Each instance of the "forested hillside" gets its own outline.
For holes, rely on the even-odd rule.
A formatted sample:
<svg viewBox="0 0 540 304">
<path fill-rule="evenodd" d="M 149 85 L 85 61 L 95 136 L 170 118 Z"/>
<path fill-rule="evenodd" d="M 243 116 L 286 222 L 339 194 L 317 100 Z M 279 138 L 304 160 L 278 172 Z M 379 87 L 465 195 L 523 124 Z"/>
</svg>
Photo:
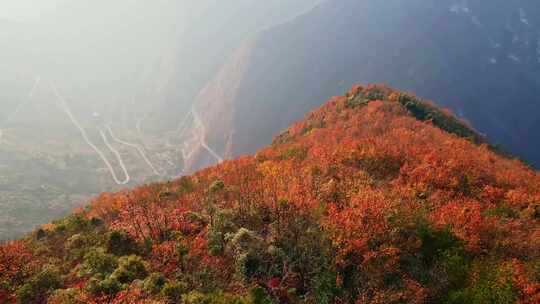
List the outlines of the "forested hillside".
<svg viewBox="0 0 540 304">
<path fill-rule="evenodd" d="M 251 156 L 245 156 L 170 182 L 151 184 L 128 191 L 102 194 L 85 208 L 66 218 L 44 226 L 24 239 L 0 246 L 0 302 L 47 303 L 490 303 L 539 303 L 540 296 L 540 175 L 519 161 L 496 153 L 475 130 L 452 115 L 414 96 L 382 86 L 366 86 L 356 86 L 345 96 L 335 97 L 277 136 L 272 144 Z"/>
</svg>

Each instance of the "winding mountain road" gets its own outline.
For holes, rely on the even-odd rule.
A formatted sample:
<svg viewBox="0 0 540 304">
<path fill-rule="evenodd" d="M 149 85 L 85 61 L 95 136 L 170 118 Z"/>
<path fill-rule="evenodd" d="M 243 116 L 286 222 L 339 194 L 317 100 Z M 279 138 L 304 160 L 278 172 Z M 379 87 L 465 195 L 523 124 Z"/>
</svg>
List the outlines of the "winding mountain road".
<svg viewBox="0 0 540 304">
<path fill-rule="evenodd" d="M 120 180 L 117 176 L 112 166 L 103 152 L 96 146 L 92 142 L 89 138 L 85 130 L 82 126 L 77 120 L 71 111 L 64 98 L 59 92 L 55 84 L 51 81 L 49 81 L 49 85 L 53 92 L 57 98 L 57 103 L 62 110 L 64 111 L 71 121 L 81 133 L 81 135 L 85 141 L 99 156 L 105 164 L 109 170 L 115 182 L 119 185 L 124 185 L 130 182 L 130 177 L 121 161 L 121 164 L 125 173 L 125 180 Z"/>
<path fill-rule="evenodd" d="M 139 153 L 148 166 L 150 167 L 154 174 L 159 176 L 163 176 L 164 174 L 158 172 L 158 171 L 147 156 L 144 150 L 140 145 L 133 143 L 127 142 L 116 137 L 111 127 L 107 125 L 107 129 L 112 139 L 118 143 L 132 148 L 135 148 Z"/>
<path fill-rule="evenodd" d="M 208 145 L 205 138 L 206 134 L 206 128 L 195 108 L 195 106 L 193 106 L 191 111 L 193 115 L 195 123 L 195 125 L 200 127 L 200 131 L 199 141 L 202 147 L 210 153 L 219 163 L 223 162 L 223 158 L 211 148 Z"/>
<path fill-rule="evenodd" d="M 106 166 L 116 184 L 121 185 L 125 185 L 132 181 L 121 154 L 110 142 L 104 130 L 99 127 L 98 131 L 106 146 L 116 157 L 123 173 L 124 179 L 119 178 L 110 162 L 104 152 L 91 141 L 86 130 L 75 117 L 65 99 L 61 94 L 53 81 L 48 80 L 49 87 L 57 98 L 56 102 L 59 107 L 67 116 L 80 133 L 83 139 L 98 155 Z M 184 141 L 184 147 L 198 144 L 220 163 L 225 159 L 210 147 L 206 141 L 206 127 L 193 105 L 191 110 L 186 115 L 179 125 L 177 131 L 181 137 L 186 133 L 190 115 L 193 119 L 194 127 L 196 131 L 191 143 Z M 165 176 L 156 167 L 148 157 L 143 147 L 137 144 L 125 141 L 118 138 L 114 133 L 110 125 L 106 129 L 110 137 L 117 143 L 136 149 L 153 173 L 158 176 Z M 19 113 L 22 108 L 33 98 L 35 91 L 40 85 L 42 81 L 41 77 L 37 76 L 32 87 L 29 92 L 26 100 L 20 103 L 14 111 L 4 122 L 8 122 Z M 188 159 L 192 157 L 196 150 L 194 148 L 188 153 L 185 148 L 181 148 L 183 159 Z M 140 136 L 142 134 L 141 125 L 146 116 L 136 119 L 136 129 Z M 5 143 L 4 137 L 4 131 L 0 128 L 0 144 Z"/>
<path fill-rule="evenodd" d="M 99 132 L 104 142 L 109 149 L 116 157 L 125 176 L 125 180 L 120 184 L 128 184 L 131 178 L 124 163 L 123 159 L 121 155 L 118 150 L 113 147 L 108 140 L 107 137 L 102 129 L 98 129 Z"/>
</svg>

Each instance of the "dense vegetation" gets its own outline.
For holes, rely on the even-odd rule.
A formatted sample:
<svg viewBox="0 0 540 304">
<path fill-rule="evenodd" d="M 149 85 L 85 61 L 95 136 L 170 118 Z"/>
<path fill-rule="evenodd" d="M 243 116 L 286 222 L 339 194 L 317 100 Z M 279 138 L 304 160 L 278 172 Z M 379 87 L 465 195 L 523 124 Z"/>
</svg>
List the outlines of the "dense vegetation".
<svg viewBox="0 0 540 304">
<path fill-rule="evenodd" d="M 23 240 L 8 243 L 0 247 L 0 302 L 43 303 L 321 303 L 538 303 L 540 299 L 540 175 L 517 160 L 501 157 L 490 149 L 476 132 L 450 114 L 409 95 L 381 86 L 356 86 L 346 96 L 336 97 L 276 138 L 272 145 L 253 156 L 245 156 L 167 183 L 153 184 L 114 194 L 104 193 L 86 208 L 64 219 L 45 226 Z"/>
</svg>

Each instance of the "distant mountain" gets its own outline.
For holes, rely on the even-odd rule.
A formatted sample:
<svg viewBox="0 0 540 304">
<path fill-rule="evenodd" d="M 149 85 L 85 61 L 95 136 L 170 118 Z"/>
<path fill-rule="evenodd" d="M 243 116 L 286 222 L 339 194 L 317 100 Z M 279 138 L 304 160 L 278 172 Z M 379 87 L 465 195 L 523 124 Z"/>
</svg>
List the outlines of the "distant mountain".
<svg viewBox="0 0 540 304">
<path fill-rule="evenodd" d="M 172 178 L 183 173 L 185 151 L 191 150 L 178 145 L 180 136 L 179 125 L 190 109 L 197 94 L 242 41 L 261 30 L 286 21 L 310 9 L 319 0 L 275 0 L 262 2 L 253 0 L 203 1 L 77 0 L 50 9 L 39 18 L 20 22 L 10 20 L 0 21 L 0 208 L 0 240 L 15 237 L 68 212 L 97 193 L 122 189 L 123 187 Z"/>
<path fill-rule="evenodd" d="M 211 148 L 225 158 L 252 152 L 268 143 L 274 134 L 302 116 L 304 112 L 357 81 L 386 83 L 404 90 L 411 90 L 437 101 L 470 121 L 494 143 L 536 165 L 540 165 L 540 117 L 538 113 L 540 90 L 540 2 L 532 0 L 498 0 L 486 2 L 478 0 L 410 0 L 367 1 L 344 0 L 326 2 L 293 21 L 273 28 L 248 41 L 198 96 L 197 110 L 205 127 L 204 138 Z M 201 145 L 190 161 L 194 169 L 216 160 Z M 194 124 L 189 138 L 202 137 L 200 124 Z"/>
<path fill-rule="evenodd" d="M 132 116 L 144 116 L 149 129 L 162 131 L 168 127 L 177 125 L 184 111 L 190 107 L 196 94 L 227 59 L 241 41 L 263 29 L 286 21 L 310 8 L 320 0 L 273 0 L 263 4 L 248 0 L 235 0 L 224 3 L 208 0 L 198 2 L 159 0 L 150 3 L 138 0 L 121 0 L 113 2 L 102 0 L 69 1 L 36 20 L 29 22 L 12 22 L 0 23 L 2 30 L 0 34 L 0 53 L 5 59 L 0 62 L 5 71 L 4 75 L 22 75 L 27 81 L 19 81 L 18 87 L 4 90 L 12 95 L 24 96 L 38 76 L 55 81 L 62 90 L 68 91 L 71 105 L 78 113 L 99 112 L 110 121 L 128 118 L 132 128 L 138 122 Z M 13 98 L 2 98 L 0 104 L 13 108 Z"/>
<path fill-rule="evenodd" d="M 169 182 L 155 183 L 116 193 L 103 193 L 82 210 L 37 229 L 25 238 L 0 245 L 0 303 L 161 303 L 209 304 L 416 303 L 508 303 L 537 304 L 540 299 L 540 204 L 540 174 L 519 161 L 500 156 L 485 145 L 483 137 L 454 116 L 414 96 L 382 86 L 353 86 L 346 95 L 334 97 L 277 136 L 272 144 L 250 156 L 244 156 Z"/>
<path fill-rule="evenodd" d="M 164 104 L 160 111 L 157 122 L 175 122 L 177 127 L 180 120 L 178 115 L 188 112 L 198 94 L 228 60 L 236 49 L 246 40 L 263 30 L 285 22 L 309 10 L 323 0 L 273 0 L 264 2 L 249 0 L 236 0 L 227 2 L 211 1 L 203 1 L 207 6 L 199 18 L 195 18 L 188 26 L 174 55 L 175 60 L 172 64 L 173 78 L 167 84 L 163 91 Z"/>
</svg>

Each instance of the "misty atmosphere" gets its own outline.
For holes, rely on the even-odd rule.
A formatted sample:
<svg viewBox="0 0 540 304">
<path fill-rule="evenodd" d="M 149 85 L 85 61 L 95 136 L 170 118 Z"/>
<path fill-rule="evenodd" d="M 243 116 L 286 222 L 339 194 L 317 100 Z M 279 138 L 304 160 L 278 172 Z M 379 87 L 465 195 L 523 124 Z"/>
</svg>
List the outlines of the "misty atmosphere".
<svg viewBox="0 0 540 304">
<path fill-rule="evenodd" d="M 307 0 L 255 2 L 250 0 L 220 1 L 121 0 L 115 1 L 15 1 L 3 0 L 0 19 L 1 30 L 0 121 L 0 238 L 14 237 L 83 205 L 91 197 L 103 192 L 176 177 L 235 156 L 253 152 L 270 142 L 272 137 L 321 102 L 360 81 L 386 83 L 430 97 L 472 123 L 494 143 L 536 165 L 540 158 L 535 134 L 540 121 L 534 110 L 539 89 L 540 54 L 535 46 L 540 40 L 536 27 L 538 5 L 525 3 L 513 12 L 509 3 L 504 17 L 499 11 L 487 12 L 474 1 L 446 1 L 445 6 L 416 1 L 405 6 L 399 0 L 377 5 L 340 2 Z M 458 22 L 459 27 L 426 31 L 424 24 L 437 21 L 421 18 L 442 15 L 439 20 Z M 397 24 L 412 14 L 418 15 L 418 24 Z M 520 96 L 522 110 L 508 110 L 513 104 L 512 96 Z M 359 6 L 361 18 L 345 12 L 348 6 Z M 489 107 L 477 95 L 491 91 Z M 437 46 L 438 36 L 445 31 L 446 42 Z M 392 24 L 384 23 L 384 15 L 393 15 Z M 372 40 L 376 35 L 385 35 L 388 41 Z M 403 27 L 409 26 L 410 38 L 403 35 Z M 408 50 L 424 49 L 422 56 Z M 482 79 L 466 70 L 484 74 Z M 312 85 L 316 88 L 299 90 Z"/>
<path fill-rule="evenodd" d="M 3 72 L 0 78 L 0 185 L 0 239 L 11 238 L 67 213 L 101 192 L 175 177 L 184 174 L 184 159 L 199 142 L 183 144 L 182 132 L 196 95 L 238 44 L 258 31 L 286 21 L 312 7 L 318 1 L 274 1 L 268 4 L 257 4 L 253 1 L 179 1 L 101 0 L 53 1 L 3 0 L 0 4 L 0 55 L 0 67 Z"/>
<path fill-rule="evenodd" d="M 78 304 L 89 303 L 228 304 L 467 303 L 540 304 L 540 43 L 540 0 L 0 0 L 0 304 Z"/>
</svg>

